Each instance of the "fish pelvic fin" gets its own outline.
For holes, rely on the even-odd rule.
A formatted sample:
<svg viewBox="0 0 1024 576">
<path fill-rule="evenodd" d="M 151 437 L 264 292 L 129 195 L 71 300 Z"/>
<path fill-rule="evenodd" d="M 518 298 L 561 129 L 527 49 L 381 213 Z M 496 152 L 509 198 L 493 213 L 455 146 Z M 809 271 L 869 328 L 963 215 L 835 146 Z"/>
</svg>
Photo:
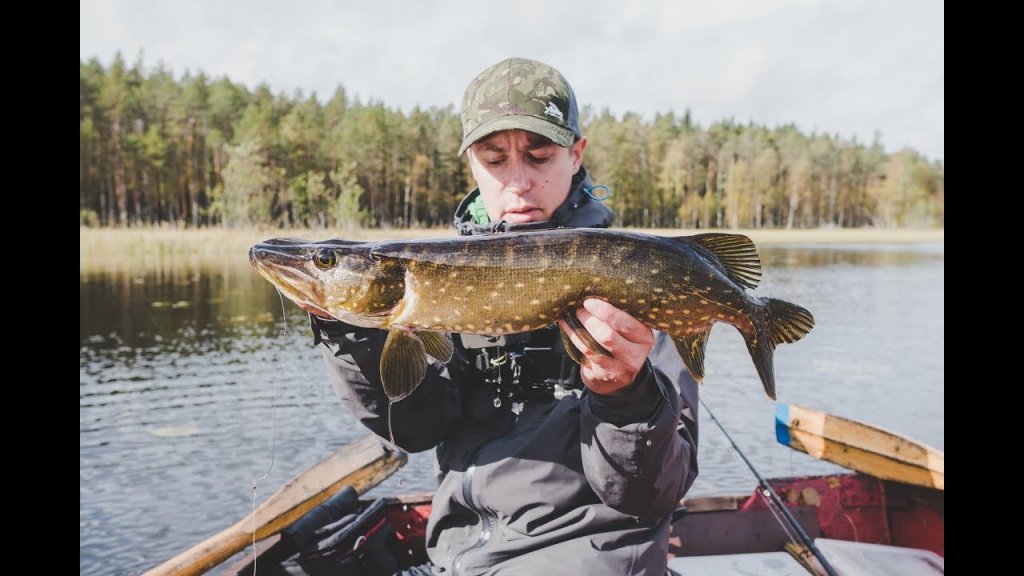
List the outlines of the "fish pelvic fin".
<svg viewBox="0 0 1024 576">
<path fill-rule="evenodd" d="M 704 375 L 704 360 L 706 347 L 712 326 L 711 324 L 702 329 L 673 339 L 679 353 L 691 375 L 698 383 L 702 382 Z"/>
<path fill-rule="evenodd" d="M 441 332 L 417 331 L 412 334 L 421 341 L 424 347 L 426 354 L 436 359 L 442 363 L 447 363 L 451 358 L 454 352 L 454 346 L 451 338 L 447 333 Z"/>
<path fill-rule="evenodd" d="M 595 353 L 608 357 L 613 357 L 612 353 L 603 346 L 592 336 L 579 319 L 574 309 L 570 310 L 565 316 L 566 321 L 576 334 L 583 342 L 588 349 Z M 570 356 L 579 363 L 582 363 L 583 354 L 577 348 L 576 352 L 581 357 L 578 361 L 570 351 Z M 575 349 L 575 345 L 571 348 Z M 570 345 L 572 340 L 569 340 Z"/>
<path fill-rule="evenodd" d="M 750 337 L 744 335 L 752 358 L 767 395 L 776 400 L 773 361 L 773 353 L 776 346 L 782 343 L 793 343 L 804 337 L 814 327 L 814 319 L 809 311 L 797 305 L 777 299 L 769 298 L 765 301 L 764 321 L 757 331 L 761 334 Z"/>
<path fill-rule="evenodd" d="M 412 393 L 426 375 L 427 365 L 427 350 L 422 339 L 414 332 L 404 329 L 396 328 L 389 331 L 383 347 L 380 362 L 380 374 L 384 391 L 391 401 L 395 402 L 403 399 Z"/>
<path fill-rule="evenodd" d="M 737 234 L 713 233 L 708 233 L 679 238 L 683 240 L 694 243 L 703 248 L 715 259 L 725 273 L 731 280 L 744 287 L 752 289 L 756 288 L 761 278 L 761 266 L 759 256 L 755 245 L 749 237 Z"/>
</svg>

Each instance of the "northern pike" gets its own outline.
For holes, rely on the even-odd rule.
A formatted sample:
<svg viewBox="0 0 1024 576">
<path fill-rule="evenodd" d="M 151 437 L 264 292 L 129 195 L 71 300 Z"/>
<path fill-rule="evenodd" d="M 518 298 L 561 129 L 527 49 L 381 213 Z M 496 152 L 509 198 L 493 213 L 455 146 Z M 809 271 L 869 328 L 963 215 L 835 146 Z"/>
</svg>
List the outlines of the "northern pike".
<svg viewBox="0 0 1024 576">
<path fill-rule="evenodd" d="M 499 335 L 533 331 L 564 318 L 593 351 L 609 355 L 585 330 L 574 313 L 587 297 L 605 300 L 651 327 L 672 337 L 686 366 L 697 381 L 703 380 L 705 347 L 712 327 L 717 321 L 731 324 L 741 332 L 767 395 L 774 399 L 773 351 L 778 344 L 798 341 L 812 329 L 815 320 L 807 309 L 781 300 L 754 296 L 747 290 L 756 288 L 761 276 L 760 260 L 754 243 L 744 235 L 715 233 L 676 237 L 664 237 L 631 232 L 579 228 L 507 233 L 452 238 L 375 242 L 332 240 L 317 242 L 275 238 L 250 248 L 250 263 L 285 295 L 305 309 L 358 326 L 389 330 L 379 362 L 384 391 L 394 402 L 410 394 L 425 376 L 429 356 L 443 363 L 449 361 L 454 349 L 449 333 Z M 578 363 L 584 358 L 563 332 L 567 352 Z"/>
</svg>

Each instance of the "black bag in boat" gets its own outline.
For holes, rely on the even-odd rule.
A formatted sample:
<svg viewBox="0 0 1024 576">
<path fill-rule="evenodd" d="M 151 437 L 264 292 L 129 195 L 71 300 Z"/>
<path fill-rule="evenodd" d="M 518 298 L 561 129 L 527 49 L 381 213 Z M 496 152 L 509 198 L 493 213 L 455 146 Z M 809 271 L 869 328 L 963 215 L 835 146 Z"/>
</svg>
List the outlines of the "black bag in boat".
<svg viewBox="0 0 1024 576">
<path fill-rule="evenodd" d="M 385 516 L 383 500 L 378 499 L 359 512 L 358 494 L 350 487 L 346 487 L 305 515 L 282 533 L 281 540 L 258 557 L 255 568 L 258 575 L 285 576 L 346 576 L 350 575 L 387 576 L 399 570 L 400 546 L 392 526 Z M 236 574 L 240 576 L 253 574 L 254 564 L 250 563 Z"/>
</svg>

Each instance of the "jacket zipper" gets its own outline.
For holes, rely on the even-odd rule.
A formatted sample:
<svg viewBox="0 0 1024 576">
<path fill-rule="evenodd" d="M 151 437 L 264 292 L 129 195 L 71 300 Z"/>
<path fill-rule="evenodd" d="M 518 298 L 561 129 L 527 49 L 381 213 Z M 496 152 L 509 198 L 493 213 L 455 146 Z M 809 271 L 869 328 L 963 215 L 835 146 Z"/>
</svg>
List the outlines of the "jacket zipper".
<svg viewBox="0 0 1024 576">
<path fill-rule="evenodd" d="M 462 493 L 467 506 L 477 514 L 481 521 L 481 532 L 476 542 L 470 546 L 461 551 L 454 557 L 452 565 L 452 572 L 453 576 L 457 576 L 459 572 L 461 561 L 465 554 L 471 550 L 479 548 L 485 545 L 489 540 L 492 535 L 493 526 L 497 523 L 493 520 L 490 514 L 477 508 L 476 504 L 472 496 L 471 487 L 475 469 L 475 463 L 467 469 L 462 481 Z"/>
<path fill-rule="evenodd" d="M 515 411 L 507 430 L 501 435 L 479 446 L 471 459 L 472 464 L 467 468 L 462 481 L 462 494 L 467 507 L 479 516 L 481 523 L 481 532 L 476 542 L 456 554 L 452 562 L 452 576 L 458 576 L 462 559 L 467 552 L 484 546 L 493 535 L 493 531 L 497 524 L 497 518 L 488 512 L 478 508 L 472 495 L 472 482 L 476 468 L 475 462 L 483 448 L 488 444 L 506 435 L 514 429 L 520 415 Z"/>
</svg>

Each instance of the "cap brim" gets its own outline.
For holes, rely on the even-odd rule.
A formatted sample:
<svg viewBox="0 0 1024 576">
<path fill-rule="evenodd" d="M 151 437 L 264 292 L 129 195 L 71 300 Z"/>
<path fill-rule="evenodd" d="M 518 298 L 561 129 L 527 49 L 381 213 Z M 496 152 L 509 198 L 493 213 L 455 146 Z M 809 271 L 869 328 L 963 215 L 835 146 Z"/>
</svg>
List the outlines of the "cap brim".
<svg viewBox="0 0 1024 576">
<path fill-rule="evenodd" d="M 572 130 L 555 125 L 542 119 L 531 116 L 508 115 L 494 118 L 484 122 L 464 137 L 458 153 L 460 155 L 475 142 L 487 136 L 500 131 L 517 129 L 536 133 L 549 139 L 556 144 L 563 147 L 567 147 L 572 144 L 575 138 L 575 134 Z"/>
</svg>

